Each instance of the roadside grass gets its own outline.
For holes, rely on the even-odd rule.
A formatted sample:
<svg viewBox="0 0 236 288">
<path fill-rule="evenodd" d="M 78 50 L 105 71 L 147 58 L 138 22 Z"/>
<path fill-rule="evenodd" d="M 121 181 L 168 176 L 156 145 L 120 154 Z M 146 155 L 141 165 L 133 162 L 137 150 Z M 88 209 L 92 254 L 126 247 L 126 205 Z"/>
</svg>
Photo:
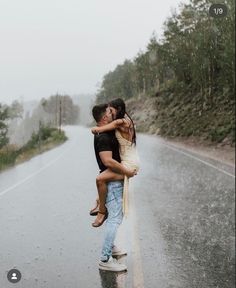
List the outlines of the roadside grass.
<svg viewBox="0 0 236 288">
<path fill-rule="evenodd" d="M 161 136 L 173 138 L 180 137 L 184 139 L 191 137 L 197 138 L 201 141 L 211 142 L 212 144 L 225 143 L 234 146 L 235 142 L 235 115 L 234 113 L 235 103 L 234 99 L 225 99 L 216 94 L 213 96 L 211 101 L 199 94 L 194 94 L 190 91 L 188 91 L 184 94 L 170 86 L 160 91 L 159 94 L 151 97 L 146 97 L 143 95 L 139 98 L 132 98 L 127 101 L 127 109 L 137 126 L 137 131 L 142 132 L 161 135 Z"/>
<path fill-rule="evenodd" d="M 22 147 L 19 148 L 15 145 L 9 144 L 0 149 L 0 172 L 9 168 L 13 166 L 28 160 L 35 156 L 51 149 L 65 142 L 67 138 L 64 131 L 60 131 L 56 128 L 47 127 L 43 126 L 37 133 L 33 133 L 30 140 Z"/>
</svg>

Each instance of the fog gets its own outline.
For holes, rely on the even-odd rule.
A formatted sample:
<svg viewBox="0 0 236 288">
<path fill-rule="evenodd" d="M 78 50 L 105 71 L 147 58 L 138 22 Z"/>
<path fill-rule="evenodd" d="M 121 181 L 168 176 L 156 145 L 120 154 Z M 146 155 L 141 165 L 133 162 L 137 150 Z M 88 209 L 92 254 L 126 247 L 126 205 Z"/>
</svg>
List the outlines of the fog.
<svg viewBox="0 0 236 288">
<path fill-rule="evenodd" d="M 20 103 L 23 108 L 23 112 L 20 117 L 16 117 L 12 119 L 8 119 L 8 135 L 10 144 L 16 145 L 17 147 L 21 147 L 29 141 L 31 137 L 33 132 L 38 132 L 40 125 L 51 126 L 59 126 L 59 109 L 55 107 L 55 113 L 48 113 L 42 106 L 40 101 L 33 100 L 24 102 L 22 100 Z M 84 126 L 89 126 L 93 121 L 91 113 L 91 109 L 94 104 L 95 99 L 95 95 L 89 94 L 80 94 L 76 95 L 71 96 L 73 103 L 79 107 L 78 121 L 74 123 Z"/>
<path fill-rule="evenodd" d="M 72 95 L 83 94 L 95 94 L 101 83 L 104 75 L 127 59 L 131 59 L 136 56 L 139 50 L 144 50 L 152 34 L 155 30 L 157 35 L 161 37 L 163 24 L 167 17 L 171 15 L 171 9 L 177 8 L 181 1 L 174 0 L 159 1 L 153 0 L 130 0 L 112 1 L 108 0 L 94 1 L 64 0 L 36 1 L 28 0 L 14 1 L 0 0 L 0 32 L 1 36 L 0 71 L 0 102 L 10 103 L 16 99 L 21 99 L 25 102 L 34 99 L 38 100 L 56 93 Z"/>
<path fill-rule="evenodd" d="M 80 124 L 86 126 L 90 124 L 93 120 L 91 112 L 91 109 L 94 104 L 95 98 L 95 94 L 82 94 L 78 95 L 73 95 L 72 98 L 73 99 L 75 104 L 77 104 L 80 108 L 80 114 L 79 118 Z"/>
</svg>

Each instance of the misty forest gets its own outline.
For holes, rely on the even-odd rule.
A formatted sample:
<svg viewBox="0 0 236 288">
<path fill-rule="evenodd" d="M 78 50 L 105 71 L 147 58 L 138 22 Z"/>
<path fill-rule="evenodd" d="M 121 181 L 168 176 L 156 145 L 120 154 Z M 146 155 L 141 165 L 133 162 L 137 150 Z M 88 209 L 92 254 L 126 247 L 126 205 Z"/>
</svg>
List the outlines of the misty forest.
<svg viewBox="0 0 236 288">
<path fill-rule="evenodd" d="M 61 128 L 64 125 L 73 125 L 79 123 L 79 106 L 75 105 L 71 97 L 67 95 L 61 95 L 57 94 L 49 97 L 48 99 L 44 98 L 38 103 L 28 103 L 31 105 L 24 108 L 24 104 L 16 100 L 10 105 L 0 105 L 0 170 L 9 165 L 14 164 L 16 160 L 23 160 L 27 159 L 33 155 L 51 148 L 58 144 L 64 142 L 67 138 Z"/>
<path fill-rule="evenodd" d="M 191 0 L 189 4 L 182 6 L 180 13 L 175 13 L 165 22 L 163 37 L 159 40 L 154 33 L 146 47 L 146 51 L 141 51 L 131 60 L 127 60 L 105 75 L 100 89 L 97 95 L 97 103 L 106 102 L 116 97 L 120 97 L 126 100 L 137 124 L 137 130 L 144 132 L 150 130 L 149 132 L 172 136 L 197 136 L 215 142 L 227 141 L 231 143 L 235 141 L 234 123 L 235 89 L 235 27 L 234 0 L 228 0 L 224 1 L 228 8 L 228 17 L 215 19 L 209 15 L 209 6 L 217 1 L 209 0 Z M 139 113 L 145 108 L 148 114 Z"/>
<path fill-rule="evenodd" d="M 154 31 L 144 51 L 140 51 L 133 59 L 128 59 L 104 76 L 101 84 L 96 94 L 96 103 L 107 102 L 112 99 L 120 97 L 126 101 L 129 111 L 136 123 L 138 131 L 175 137 L 195 137 L 216 143 L 223 141 L 232 145 L 235 141 L 235 121 L 234 111 L 235 101 L 234 97 L 235 93 L 235 27 L 234 0 L 224 0 L 228 8 L 228 13 L 226 17 L 218 18 L 210 17 L 209 12 L 210 5 L 217 2 L 212 0 L 192 0 L 187 4 L 182 4 L 178 12 L 172 12 L 172 16 L 166 19 L 163 28 L 163 35 L 159 38 Z M 15 100 L 10 106 L 0 102 L 0 169 L 6 165 L 15 163 L 17 157 L 25 151 L 42 149 L 45 143 L 53 142 L 60 143 L 67 140 L 61 129 L 62 125 L 80 124 L 80 103 L 74 102 L 72 96 L 55 94 L 49 97 L 45 96 L 40 102 L 29 107 L 19 100 Z"/>
</svg>

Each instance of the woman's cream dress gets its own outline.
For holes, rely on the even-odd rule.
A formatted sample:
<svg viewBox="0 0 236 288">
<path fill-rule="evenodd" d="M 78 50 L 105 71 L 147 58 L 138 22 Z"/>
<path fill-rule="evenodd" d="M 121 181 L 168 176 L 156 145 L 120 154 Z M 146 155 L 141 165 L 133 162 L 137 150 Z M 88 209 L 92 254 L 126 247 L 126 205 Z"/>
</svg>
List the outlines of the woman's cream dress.
<svg viewBox="0 0 236 288">
<path fill-rule="evenodd" d="M 121 164 L 125 166 L 126 168 L 139 170 L 139 158 L 137 152 L 136 146 L 134 144 L 123 137 L 118 129 L 115 130 L 115 135 L 119 143 L 120 148 L 120 152 Z M 125 216 L 127 216 L 128 208 L 128 193 L 129 179 L 126 175 L 124 178 L 123 203 L 123 212 Z"/>
</svg>

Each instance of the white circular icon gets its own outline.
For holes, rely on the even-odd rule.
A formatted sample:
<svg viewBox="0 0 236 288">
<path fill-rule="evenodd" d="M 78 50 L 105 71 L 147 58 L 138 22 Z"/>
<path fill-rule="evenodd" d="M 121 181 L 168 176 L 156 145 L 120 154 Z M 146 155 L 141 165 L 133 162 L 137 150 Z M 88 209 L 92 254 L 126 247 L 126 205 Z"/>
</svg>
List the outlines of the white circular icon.
<svg viewBox="0 0 236 288">
<path fill-rule="evenodd" d="M 8 277 L 9 282 L 14 283 L 15 283 L 19 282 L 21 278 L 21 274 L 19 270 L 15 269 L 11 269 L 11 271 L 10 269 L 7 275 L 7 279 Z"/>
</svg>

